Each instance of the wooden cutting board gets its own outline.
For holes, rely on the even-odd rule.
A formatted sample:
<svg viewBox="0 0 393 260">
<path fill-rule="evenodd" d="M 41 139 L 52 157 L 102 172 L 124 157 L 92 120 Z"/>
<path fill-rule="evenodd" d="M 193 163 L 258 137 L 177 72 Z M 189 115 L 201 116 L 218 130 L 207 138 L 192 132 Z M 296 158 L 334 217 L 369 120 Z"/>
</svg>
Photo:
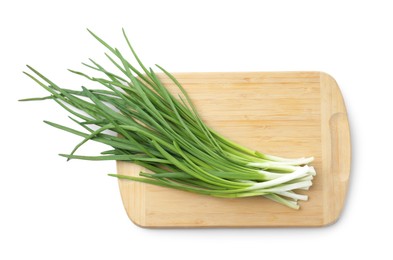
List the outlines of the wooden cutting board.
<svg viewBox="0 0 393 260">
<path fill-rule="evenodd" d="M 344 102 L 338 86 L 332 77 L 322 72 L 241 72 L 237 73 L 182 73 L 174 75 L 187 90 L 204 121 L 211 127 L 226 136 L 248 147 L 265 153 L 286 157 L 315 156 L 315 161 L 311 164 L 316 168 L 317 174 L 310 190 L 306 192 L 310 200 L 301 203 L 301 210 L 294 210 L 261 197 L 228 199 L 211 197 L 123 180 L 119 180 L 120 191 L 124 206 L 129 217 L 135 224 L 144 227 L 260 227 L 283 226 L 321 226 L 336 222 L 344 205 L 350 171 L 350 160 L 351 154 L 349 126 Z M 129 175 L 137 175 L 142 168 L 125 162 L 117 162 L 118 173 Z M 168 78 L 161 75 L 161 79 L 173 92 L 175 88 Z"/>
</svg>

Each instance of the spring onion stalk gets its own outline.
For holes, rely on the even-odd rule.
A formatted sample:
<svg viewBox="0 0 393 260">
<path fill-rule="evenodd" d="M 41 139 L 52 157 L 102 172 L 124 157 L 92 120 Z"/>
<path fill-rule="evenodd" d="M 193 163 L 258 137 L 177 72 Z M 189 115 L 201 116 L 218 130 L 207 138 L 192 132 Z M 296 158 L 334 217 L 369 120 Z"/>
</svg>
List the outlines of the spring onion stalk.
<svg viewBox="0 0 393 260">
<path fill-rule="evenodd" d="M 116 72 L 110 71 L 90 58 L 90 64 L 82 63 L 102 76 L 94 77 L 79 71 L 69 70 L 103 87 L 95 89 L 83 87 L 79 90 L 63 88 L 49 79 L 32 67 L 28 66 L 29 72 L 23 72 L 50 94 L 44 97 L 23 99 L 23 101 L 53 100 L 72 115 L 70 119 L 85 130 L 81 131 L 66 126 L 47 121 L 43 121 L 51 126 L 81 137 L 81 140 L 69 154 L 59 154 L 68 159 L 129 161 L 145 168 L 146 172 L 141 172 L 139 177 L 127 176 L 120 173 L 108 175 L 118 178 L 217 197 L 228 198 L 263 196 L 274 201 L 295 209 L 299 208 L 298 200 L 308 200 L 306 195 L 295 193 L 299 190 L 308 190 L 316 173 L 314 168 L 307 165 L 313 161 L 313 157 L 290 159 L 264 154 L 242 146 L 228 139 L 212 129 L 203 122 L 186 91 L 174 76 L 161 67 L 156 65 L 159 70 L 172 80 L 182 94 L 176 97 L 164 86 L 153 69 L 145 67 L 135 52 L 123 29 L 123 34 L 137 64 L 135 65 L 125 58 L 121 52 L 90 31 L 91 35 L 107 49 L 106 57 L 117 68 Z M 111 149 L 94 156 L 76 155 L 78 149 L 88 141 L 94 141 L 109 145 Z"/>
</svg>

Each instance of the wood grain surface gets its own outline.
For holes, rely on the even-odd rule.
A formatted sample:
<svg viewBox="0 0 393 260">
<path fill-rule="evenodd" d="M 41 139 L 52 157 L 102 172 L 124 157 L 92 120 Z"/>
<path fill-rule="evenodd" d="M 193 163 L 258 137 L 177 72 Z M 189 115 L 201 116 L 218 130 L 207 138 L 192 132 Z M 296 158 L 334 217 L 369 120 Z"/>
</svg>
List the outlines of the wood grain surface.
<svg viewBox="0 0 393 260">
<path fill-rule="evenodd" d="M 317 174 L 310 190 L 304 192 L 309 196 L 309 200 L 301 203 L 301 210 L 294 210 L 261 197 L 228 199 L 211 197 L 123 180 L 118 180 L 124 206 L 129 217 L 135 224 L 144 227 L 262 227 L 285 226 L 323 226 L 337 221 L 344 204 L 350 171 L 350 133 L 345 105 L 338 86 L 332 77 L 322 72 L 238 72 L 236 73 L 179 73 L 174 75 L 187 90 L 203 119 L 209 126 L 237 142 L 248 147 L 265 153 L 286 157 L 315 156 L 315 161 L 311 164 L 316 168 Z M 137 175 L 142 168 L 126 162 L 117 162 L 118 173 L 129 175 Z M 160 76 L 165 85 L 175 92 L 175 87 L 167 77 Z"/>
</svg>

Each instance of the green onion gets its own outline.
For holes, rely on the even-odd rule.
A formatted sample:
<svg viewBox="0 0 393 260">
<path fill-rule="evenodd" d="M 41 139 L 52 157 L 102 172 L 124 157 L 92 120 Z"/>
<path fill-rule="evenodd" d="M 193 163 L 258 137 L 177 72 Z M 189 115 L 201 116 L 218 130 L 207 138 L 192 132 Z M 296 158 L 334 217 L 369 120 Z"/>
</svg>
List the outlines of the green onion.
<svg viewBox="0 0 393 260">
<path fill-rule="evenodd" d="M 172 80 L 182 94 L 177 97 L 173 96 L 159 79 L 153 69 L 145 67 L 135 52 L 123 29 L 123 35 L 136 61 L 137 66 L 128 61 L 118 49 L 112 47 L 96 35 L 89 31 L 109 52 L 106 56 L 113 65 L 117 68 L 117 72 L 109 71 L 92 59 L 90 64 L 83 64 L 96 72 L 101 73 L 102 77 L 93 77 L 79 71 L 69 70 L 74 74 L 84 77 L 93 82 L 100 84 L 105 89 L 91 89 L 84 87 L 77 91 L 61 87 L 30 66 L 28 72 L 23 72 L 48 92 L 48 96 L 20 100 L 22 101 L 53 100 L 71 114 L 72 121 L 83 128 L 84 132 L 51 122 L 44 122 L 54 127 L 81 137 L 82 139 L 69 154 L 59 154 L 68 159 L 128 161 L 146 168 L 148 172 L 141 172 L 139 177 L 133 177 L 120 174 L 108 174 L 113 177 L 217 197 L 229 198 L 261 196 L 295 209 L 299 208 L 298 200 L 308 200 L 306 195 L 295 193 L 296 190 L 308 190 L 316 173 L 313 167 L 307 165 L 313 161 L 312 157 L 306 158 L 288 159 L 261 153 L 242 146 L 228 139 L 212 129 L 203 122 L 186 91 L 174 76 L 158 65 L 158 69 Z M 92 140 L 111 146 L 112 149 L 93 156 L 77 155 L 78 149 L 87 142 Z"/>
</svg>

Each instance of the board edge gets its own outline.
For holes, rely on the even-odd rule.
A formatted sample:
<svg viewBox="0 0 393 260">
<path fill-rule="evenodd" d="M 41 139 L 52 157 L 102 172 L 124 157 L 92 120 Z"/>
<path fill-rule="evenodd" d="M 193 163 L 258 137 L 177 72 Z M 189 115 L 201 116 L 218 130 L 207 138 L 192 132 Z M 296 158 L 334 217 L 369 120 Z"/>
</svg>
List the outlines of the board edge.
<svg viewBox="0 0 393 260">
<path fill-rule="evenodd" d="M 334 78 L 330 74 L 320 71 L 321 102 L 321 128 L 322 140 L 321 144 L 323 152 L 322 154 L 323 170 L 326 173 L 324 183 L 329 184 L 324 191 L 324 216 L 322 226 L 328 226 L 336 223 L 339 219 L 344 208 L 347 195 L 350 174 L 351 154 L 351 145 L 350 130 L 348 118 L 344 100 L 339 86 Z"/>
</svg>

